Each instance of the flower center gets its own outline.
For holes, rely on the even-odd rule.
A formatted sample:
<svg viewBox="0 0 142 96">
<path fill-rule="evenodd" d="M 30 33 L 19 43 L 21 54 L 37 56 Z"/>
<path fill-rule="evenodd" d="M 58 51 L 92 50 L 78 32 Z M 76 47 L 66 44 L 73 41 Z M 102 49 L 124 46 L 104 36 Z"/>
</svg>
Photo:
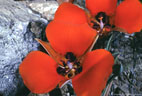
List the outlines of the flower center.
<svg viewBox="0 0 142 96">
<path fill-rule="evenodd" d="M 67 52 L 65 56 L 65 59 L 66 57 L 67 61 L 61 61 L 63 65 L 59 65 L 57 68 L 57 73 L 67 78 L 68 79 L 74 78 L 73 77 L 81 72 L 82 72 L 82 66 L 80 66 L 80 63 L 77 59 L 75 55 L 71 52 Z"/>
<path fill-rule="evenodd" d="M 101 35 L 105 34 L 105 33 L 110 31 L 111 27 L 111 25 L 109 23 L 109 16 L 108 16 L 103 12 L 99 12 L 95 17 L 95 21 L 92 21 L 93 25 L 94 23 L 93 28 L 97 30 L 97 32 Z"/>
</svg>

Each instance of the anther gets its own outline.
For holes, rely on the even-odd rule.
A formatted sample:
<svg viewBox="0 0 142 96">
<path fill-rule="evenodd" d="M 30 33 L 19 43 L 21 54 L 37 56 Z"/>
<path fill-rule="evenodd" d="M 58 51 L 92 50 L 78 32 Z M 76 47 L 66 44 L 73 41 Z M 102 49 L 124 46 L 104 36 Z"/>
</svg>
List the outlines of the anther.
<svg viewBox="0 0 142 96">
<path fill-rule="evenodd" d="M 75 69 L 73 69 L 65 76 L 70 79 L 74 77 L 75 75 Z"/>
</svg>

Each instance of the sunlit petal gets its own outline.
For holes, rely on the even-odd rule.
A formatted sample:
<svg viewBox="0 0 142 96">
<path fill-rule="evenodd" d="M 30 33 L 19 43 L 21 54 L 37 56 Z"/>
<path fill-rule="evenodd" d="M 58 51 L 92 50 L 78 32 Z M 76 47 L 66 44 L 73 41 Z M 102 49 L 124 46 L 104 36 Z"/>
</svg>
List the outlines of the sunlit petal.
<svg viewBox="0 0 142 96">
<path fill-rule="evenodd" d="M 75 54 L 77 56 L 79 56 L 83 54 L 91 44 L 93 42 L 95 35 L 96 37 L 97 32 L 90 27 L 87 23 L 81 24 L 77 25 L 79 24 L 73 24 L 67 23 L 67 24 L 55 21 L 53 21 L 49 23 L 46 29 L 46 35 L 53 49 L 57 52 L 62 54 L 63 56 L 64 54 L 65 56 L 66 52 L 71 52 Z"/>
<path fill-rule="evenodd" d="M 120 27 L 126 30 L 128 34 L 129 33 L 130 34 L 135 32 L 139 32 L 142 28 L 142 5 L 139 0 L 126 0 L 124 1 L 117 7 L 115 21 L 115 25 L 118 27 Z"/>
<path fill-rule="evenodd" d="M 88 53 L 83 64 L 83 69 L 82 73 L 78 74 L 77 76 L 72 79 L 73 86 L 75 91 L 77 95 L 78 96 L 101 96 L 101 93 L 103 89 L 104 89 L 108 78 L 112 71 L 112 66 L 114 63 L 114 59 L 112 55 L 107 51 L 103 49 L 99 49 Z"/>
<path fill-rule="evenodd" d="M 87 22 L 87 17 L 86 19 L 85 11 L 77 6 L 73 4 L 69 3 L 62 3 L 57 10 L 55 14 L 54 20 L 55 22 L 55 20 L 58 21 L 66 23 L 70 23 L 81 24 Z"/>
<path fill-rule="evenodd" d="M 57 64 L 56 63 L 53 59 L 46 54 L 39 51 L 32 51 L 32 52 L 27 55 L 27 56 L 20 65 L 19 69 L 20 75 L 21 75 L 25 85 L 34 93 L 46 93 L 50 91 L 55 88 L 60 81 L 60 80 L 64 78 L 60 76 L 59 76 L 56 71 Z"/>
</svg>

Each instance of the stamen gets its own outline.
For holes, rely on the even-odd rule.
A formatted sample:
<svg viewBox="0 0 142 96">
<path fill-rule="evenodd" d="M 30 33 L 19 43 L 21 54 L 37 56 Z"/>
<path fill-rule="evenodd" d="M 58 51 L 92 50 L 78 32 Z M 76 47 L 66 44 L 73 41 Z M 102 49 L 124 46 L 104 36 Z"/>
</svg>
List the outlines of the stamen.
<svg viewBox="0 0 142 96">
<path fill-rule="evenodd" d="M 100 12 L 95 16 L 93 21 L 91 21 L 94 25 L 93 26 L 94 30 L 95 28 L 96 30 L 99 34 L 99 36 L 103 36 L 108 34 L 108 32 L 110 32 L 112 27 L 109 23 L 109 16 L 106 16 L 108 15 L 104 12 Z"/>
<path fill-rule="evenodd" d="M 67 78 L 68 79 L 74 78 L 73 77 L 81 72 L 82 72 L 82 67 L 80 66 L 80 62 L 78 61 L 73 53 L 69 52 L 67 52 L 67 54 L 65 56 L 67 60 L 66 62 L 64 61 L 60 61 L 63 63 L 62 66 L 60 64 L 57 68 L 57 73 Z"/>
<path fill-rule="evenodd" d="M 75 71 L 77 70 L 73 69 L 66 75 L 66 79 L 67 78 L 71 79 L 72 78 L 75 76 Z"/>
</svg>

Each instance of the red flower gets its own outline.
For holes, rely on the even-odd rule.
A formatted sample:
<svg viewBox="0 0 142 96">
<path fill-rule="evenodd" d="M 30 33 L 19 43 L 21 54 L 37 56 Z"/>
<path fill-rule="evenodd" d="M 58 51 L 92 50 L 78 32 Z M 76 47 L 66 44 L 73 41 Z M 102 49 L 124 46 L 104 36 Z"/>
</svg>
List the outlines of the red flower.
<svg viewBox="0 0 142 96">
<path fill-rule="evenodd" d="M 46 93 L 50 91 L 56 87 L 59 83 L 69 79 L 72 79 L 72 83 L 77 96 L 100 96 L 100 95 L 102 91 L 105 86 L 107 79 L 111 73 L 112 71 L 112 66 L 114 62 L 114 59 L 112 55 L 107 51 L 103 49 L 99 49 L 91 52 L 88 52 L 88 51 L 92 44 L 97 33 L 97 32 L 88 26 L 87 21 L 85 13 L 82 9 L 70 3 L 62 3 L 56 12 L 54 20 L 47 26 L 46 33 L 48 39 L 50 43 L 50 44 L 42 41 L 38 39 L 38 40 L 48 52 L 50 56 L 42 52 L 38 51 L 34 51 L 28 54 L 27 56 L 20 65 L 19 70 L 20 73 L 23 79 L 25 85 L 34 93 Z"/>
<path fill-rule="evenodd" d="M 86 6 L 91 13 L 93 17 L 95 17 L 97 20 L 99 16 L 101 17 L 102 14 L 99 13 L 103 13 L 106 15 L 104 15 L 105 17 L 102 16 L 104 19 L 103 24 L 104 22 L 104 26 L 103 26 L 105 29 L 105 25 L 113 25 L 113 24 L 117 27 L 114 30 L 122 31 L 130 34 L 135 32 L 139 32 L 142 28 L 142 14 L 141 9 L 142 11 L 142 5 L 139 0 L 125 0 L 117 6 L 117 0 L 86 0 Z M 108 19 L 110 20 L 107 20 Z M 108 29 L 108 26 L 107 27 Z"/>
</svg>

